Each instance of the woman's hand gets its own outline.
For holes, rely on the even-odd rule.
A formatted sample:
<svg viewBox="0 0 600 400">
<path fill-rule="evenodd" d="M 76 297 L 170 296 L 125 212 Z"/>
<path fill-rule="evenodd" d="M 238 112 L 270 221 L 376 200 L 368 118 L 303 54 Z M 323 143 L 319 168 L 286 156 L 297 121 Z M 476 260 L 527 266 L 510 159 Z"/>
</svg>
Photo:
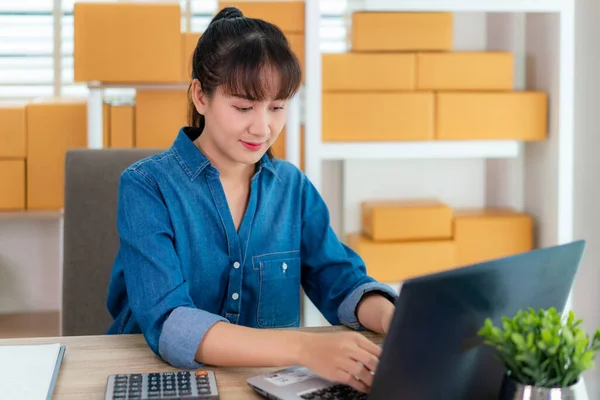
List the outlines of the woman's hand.
<svg viewBox="0 0 600 400">
<path fill-rule="evenodd" d="M 323 378 L 334 382 L 348 385 L 361 392 L 368 392 L 373 382 L 373 376 L 378 365 L 381 352 L 381 348 L 359 333 L 355 332 L 343 332 L 339 333 L 318 334 L 310 333 L 303 337 L 299 347 L 299 360 L 301 365 L 308 368 Z"/>
</svg>

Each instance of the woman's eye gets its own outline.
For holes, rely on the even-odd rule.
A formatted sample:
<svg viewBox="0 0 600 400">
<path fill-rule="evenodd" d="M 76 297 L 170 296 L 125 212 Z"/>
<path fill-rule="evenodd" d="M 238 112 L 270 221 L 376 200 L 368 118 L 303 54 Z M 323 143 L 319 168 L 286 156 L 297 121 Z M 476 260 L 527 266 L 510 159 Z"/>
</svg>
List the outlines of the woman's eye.
<svg viewBox="0 0 600 400">
<path fill-rule="evenodd" d="M 285 108 L 282 106 L 276 106 L 278 107 L 273 107 L 273 110 L 276 111 L 282 110 Z"/>
<path fill-rule="evenodd" d="M 242 112 L 246 112 L 251 110 L 253 108 L 249 107 L 235 107 L 238 111 Z"/>
</svg>

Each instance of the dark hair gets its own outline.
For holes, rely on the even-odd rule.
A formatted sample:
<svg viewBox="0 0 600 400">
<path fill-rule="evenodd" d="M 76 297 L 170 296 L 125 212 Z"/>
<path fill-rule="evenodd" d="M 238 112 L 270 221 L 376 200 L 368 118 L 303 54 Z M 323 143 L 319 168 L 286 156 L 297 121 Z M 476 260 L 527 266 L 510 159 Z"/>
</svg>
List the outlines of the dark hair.
<svg viewBox="0 0 600 400">
<path fill-rule="evenodd" d="M 220 86 L 225 94 L 260 101 L 270 98 L 287 100 L 294 96 L 301 83 L 301 69 L 297 58 L 292 51 L 284 34 L 277 26 L 260 19 L 244 17 L 240 10 L 234 7 L 225 7 L 215 15 L 207 28 L 202 34 L 193 53 L 192 68 L 192 79 L 198 79 L 204 94 L 209 98 L 214 94 L 216 88 Z M 188 125 L 204 130 L 204 116 L 198 113 L 191 99 L 191 83 L 188 90 Z M 266 81 L 266 72 L 275 71 L 278 77 L 277 82 Z M 271 148 L 266 153 L 272 158 Z M 278 93 L 272 93 L 275 88 Z"/>
</svg>

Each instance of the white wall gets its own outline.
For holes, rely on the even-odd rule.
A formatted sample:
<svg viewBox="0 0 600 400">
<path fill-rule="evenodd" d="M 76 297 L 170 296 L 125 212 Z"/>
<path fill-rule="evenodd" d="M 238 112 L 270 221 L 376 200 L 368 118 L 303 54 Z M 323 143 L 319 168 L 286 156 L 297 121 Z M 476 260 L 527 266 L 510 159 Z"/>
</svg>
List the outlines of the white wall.
<svg viewBox="0 0 600 400">
<path fill-rule="evenodd" d="M 37 214 L 37 216 L 0 216 L 0 313 L 10 313 L 32 311 L 58 311 L 60 306 L 61 268 L 61 225 L 60 220 L 57 215 Z"/>
<path fill-rule="evenodd" d="M 600 214 L 598 214 L 600 201 L 600 115 L 598 101 L 600 90 L 600 53 L 599 48 L 600 28 L 600 2 L 596 0 L 576 0 L 576 7 L 575 124 L 575 202 L 574 206 L 575 218 L 574 236 L 588 240 L 587 249 L 575 285 L 573 300 L 573 309 L 577 316 L 584 319 L 583 327 L 590 333 L 600 327 Z M 590 399 L 600 398 L 600 359 L 596 358 L 597 367 L 585 375 L 586 384 Z"/>
</svg>

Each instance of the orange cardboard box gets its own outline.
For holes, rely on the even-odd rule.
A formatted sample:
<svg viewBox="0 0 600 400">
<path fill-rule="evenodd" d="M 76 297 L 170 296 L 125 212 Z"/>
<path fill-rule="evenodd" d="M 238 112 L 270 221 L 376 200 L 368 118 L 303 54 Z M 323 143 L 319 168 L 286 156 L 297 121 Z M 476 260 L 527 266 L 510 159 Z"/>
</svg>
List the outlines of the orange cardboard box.
<svg viewBox="0 0 600 400">
<path fill-rule="evenodd" d="M 514 61 L 512 53 L 502 52 L 432 52 L 417 54 L 417 90 L 512 90 L 514 86 Z"/>
<path fill-rule="evenodd" d="M 125 2 L 108 3 L 76 2 L 74 6 L 74 78 L 76 82 L 94 81 L 115 82 L 153 82 L 172 83 L 179 82 L 181 77 L 181 10 L 178 3 L 147 3 Z"/>
<path fill-rule="evenodd" d="M 363 258 L 369 275 L 379 281 L 384 283 L 399 282 L 426 274 L 438 272 L 454 268 L 456 264 L 456 244 L 451 240 L 384 242 L 375 242 L 359 234 L 351 234 L 347 236 L 346 243 Z"/>
<path fill-rule="evenodd" d="M 25 159 L 12 159 L 10 160 L 4 159 L 0 161 L 0 210 L 4 211 L 8 210 L 12 211 L 17 210 L 24 210 L 26 205 L 25 196 Z"/>
<path fill-rule="evenodd" d="M 322 97 L 322 141 L 415 141 L 432 140 L 434 136 L 434 93 L 418 92 L 390 93 L 350 92 L 346 93 L 338 92 L 325 92 Z"/>
<path fill-rule="evenodd" d="M 26 119 L 25 104 L 9 103 L 4 103 L 0 105 L 0 158 L 26 158 Z"/>
<path fill-rule="evenodd" d="M 133 105 L 127 104 L 120 105 L 111 105 L 110 132 L 110 148 L 134 148 L 134 125 L 135 109 Z"/>
<path fill-rule="evenodd" d="M 202 33 L 186 32 L 181 34 L 181 54 L 182 60 L 181 58 L 182 73 L 181 80 L 185 82 L 191 82 L 193 55 L 199 39 Z"/>
<path fill-rule="evenodd" d="M 484 209 L 480 210 L 455 210 L 454 225 L 454 236 L 457 246 L 457 259 L 458 265 L 462 266 L 525 252 L 533 249 L 533 221 L 530 215 L 510 210 L 494 209 Z"/>
<path fill-rule="evenodd" d="M 441 92 L 436 94 L 436 138 L 440 140 L 503 139 L 512 139 L 528 141 L 543 140 L 547 138 L 548 101 L 546 93 L 540 92 L 507 92 L 469 93 Z"/>
<path fill-rule="evenodd" d="M 302 82 L 305 78 L 305 37 L 303 33 L 286 33 L 285 35 L 288 40 L 291 49 L 294 53 L 298 59 L 301 68 L 302 74 Z"/>
<path fill-rule="evenodd" d="M 57 210 L 62 208 L 64 203 L 64 168 L 66 151 L 72 148 L 82 148 L 87 147 L 87 101 L 64 99 L 47 99 L 33 102 L 27 105 L 28 154 L 27 161 L 27 208 L 32 209 L 42 209 Z"/>
<path fill-rule="evenodd" d="M 392 200 L 388 201 L 368 201 L 361 204 L 362 229 L 365 235 L 375 241 L 395 241 L 437 239 L 452 239 L 453 213 L 451 207 L 439 201 L 431 200 L 397 201 Z"/>
<path fill-rule="evenodd" d="M 352 51 L 369 51 L 373 52 L 380 51 L 450 51 L 453 46 L 453 13 L 435 12 L 355 12 L 352 15 L 351 44 Z"/>
<path fill-rule="evenodd" d="M 296 32 L 304 32 L 305 24 L 305 1 L 282 0 L 260 1 L 252 1 L 238 0 L 226 1 L 220 0 L 218 6 L 219 11 L 225 7 L 230 6 L 237 7 L 246 17 L 262 19 L 271 23 L 277 26 L 283 31 L 287 33 Z"/>
<path fill-rule="evenodd" d="M 173 143 L 180 129 L 187 124 L 187 117 L 188 103 L 186 90 L 138 90 L 136 95 L 135 116 L 135 144 L 137 148 L 148 148 L 165 149 L 170 147 Z"/>
<path fill-rule="evenodd" d="M 285 127 L 271 147 L 274 157 L 282 159 L 286 159 L 286 150 L 285 133 Z M 304 126 L 300 126 L 300 169 L 304 171 L 305 144 L 304 146 Z"/>
<path fill-rule="evenodd" d="M 409 91 L 415 89 L 416 75 L 416 58 L 415 54 L 397 53 L 324 53 L 322 57 L 322 91 L 399 91 L 404 90 Z"/>
</svg>

